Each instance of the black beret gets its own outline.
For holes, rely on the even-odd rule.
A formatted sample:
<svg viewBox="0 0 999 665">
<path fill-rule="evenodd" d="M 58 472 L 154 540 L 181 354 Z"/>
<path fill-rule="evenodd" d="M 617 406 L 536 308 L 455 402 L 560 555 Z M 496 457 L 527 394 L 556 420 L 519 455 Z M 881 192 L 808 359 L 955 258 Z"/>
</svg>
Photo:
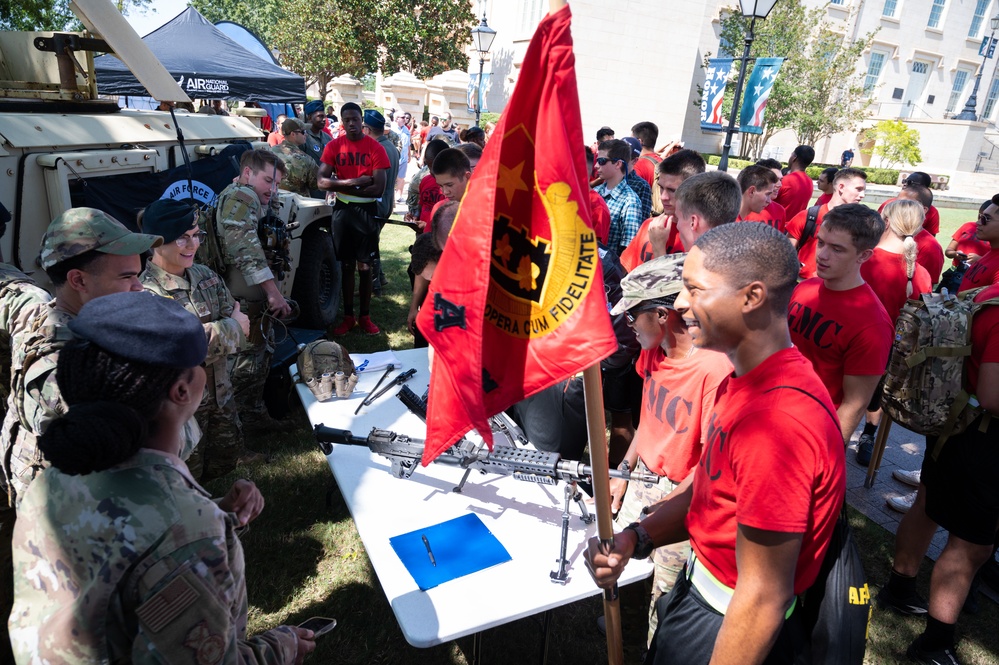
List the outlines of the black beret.
<svg viewBox="0 0 999 665">
<path fill-rule="evenodd" d="M 197 209 L 188 203 L 170 199 L 159 199 L 146 207 L 143 213 L 141 223 L 143 232 L 147 234 L 162 236 L 164 244 L 173 242 L 197 225 Z"/>
<path fill-rule="evenodd" d="M 77 338 L 88 341 L 110 352 L 127 359 L 151 364 L 184 369 L 201 365 L 207 356 L 207 340 L 201 321 L 176 301 L 144 291 L 131 291 L 103 296 L 87 302 L 68 326 Z"/>
</svg>

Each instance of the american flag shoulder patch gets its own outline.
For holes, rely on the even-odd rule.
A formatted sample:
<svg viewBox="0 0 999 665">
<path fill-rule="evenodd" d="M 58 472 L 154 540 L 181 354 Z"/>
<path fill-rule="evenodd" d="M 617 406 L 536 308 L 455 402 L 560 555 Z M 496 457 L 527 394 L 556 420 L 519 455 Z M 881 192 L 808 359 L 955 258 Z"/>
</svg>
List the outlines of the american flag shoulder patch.
<svg viewBox="0 0 999 665">
<path fill-rule="evenodd" d="M 177 578 L 155 594 L 139 607 L 136 612 L 139 619 L 151 632 L 158 632 L 168 625 L 199 598 L 199 593 L 185 578 Z"/>
</svg>

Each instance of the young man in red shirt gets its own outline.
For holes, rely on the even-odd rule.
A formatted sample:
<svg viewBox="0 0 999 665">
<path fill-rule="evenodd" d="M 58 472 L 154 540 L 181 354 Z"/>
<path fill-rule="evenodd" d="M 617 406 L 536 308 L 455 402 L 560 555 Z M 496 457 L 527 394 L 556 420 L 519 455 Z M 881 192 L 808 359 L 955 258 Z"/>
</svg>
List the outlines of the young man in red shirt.
<svg viewBox="0 0 999 665">
<path fill-rule="evenodd" d="M 323 150 L 318 179 L 319 189 L 335 192 L 336 201 L 334 205 L 332 221 L 334 239 L 338 242 L 337 255 L 341 262 L 344 318 L 332 331 L 334 335 L 344 335 L 358 325 L 368 335 L 378 334 L 380 330 L 370 319 L 370 304 L 372 291 L 371 262 L 377 251 L 380 226 L 376 220 L 377 199 L 383 195 L 390 164 L 384 148 L 374 139 L 362 132 L 362 111 L 356 103 L 348 102 L 341 107 L 343 134 L 329 142 Z M 354 272 L 355 264 L 359 275 L 360 319 L 355 319 L 353 311 L 354 297 Z"/>
<path fill-rule="evenodd" d="M 977 222 L 975 235 L 976 239 L 989 244 L 991 249 L 967 270 L 961 283 L 959 290 L 961 291 L 999 283 L 999 194 L 992 197 L 991 205 L 980 214 Z"/>
<path fill-rule="evenodd" d="M 829 202 L 819 208 L 815 228 L 816 232 L 820 226 L 826 212 L 841 204 L 859 203 L 864 199 L 866 188 L 866 173 L 857 169 L 847 168 L 837 172 L 833 184 L 834 189 L 832 197 Z M 791 217 L 787 224 L 787 233 L 792 243 L 796 247 L 801 265 L 800 274 L 801 279 L 808 279 L 815 276 L 815 255 L 816 239 L 814 231 L 809 238 L 803 238 L 807 220 L 807 208 Z"/>
<path fill-rule="evenodd" d="M 648 183 L 651 188 L 656 177 L 657 165 L 663 160 L 655 151 L 655 144 L 658 138 L 659 132 L 657 125 L 648 121 L 638 123 L 631 128 L 632 136 L 641 143 L 641 152 L 634 166 L 634 172 Z"/>
<path fill-rule="evenodd" d="M 653 259 L 636 268 L 620 282 L 622 296 L 610 313 L 613 317 L 624 313 L 642 348 L 634 369 L 642 380 L 641 414 L 639 427 L 619 467 L 623 470 L 651 471 L 661 478 L 657 484 L 611 480 L 612 510 L 617 512 L 616 522 L 622 526 L 638 520 L 645 512 L 672 492 L 690 473 L 700 457 L 718 385 L 733 369 L 725 354 L 695 348 L 681 316 L 673 307 L 673 302 L 682 287 L 681 274 L 685 255 L 674 254 Z M 689 543 L 656 549 L 652 556 L 655 566 L 650 613 L 649 642 L 656 628 L 655 605 L 660 596 L 669 592 L 689 553 Z"/>
<path fill-rule="evenodd" d="M 698 239 L 685 260 L 683 275 L 684 289 L 675 301 L 696 347 L 726 353 L 735 369 L 719 386 L 703 453 L 692 474 L 644 520 L 615 534 L 613 551 L 604 554 L 597 538 L 591 539 L 585 556 L 594 579 L 604 588 L 614 584 L 630 557 L 646 557 L 654 547 L 690 539 L 693 554 L 672 592 L 659 603 L 659 625 L 646 662 L 658 665 L 668 663 L 730 665 L 757 665 L 764 662 L 794 662 L 804 648 L 805 636 L 795 598 L 815 582 L 845 495 L 844 443 L 830 397 L 808 361 L 792 344 L 787 320 L 788 305 L 797 280 L 798 257 L 785 237 L 771 227 L 758 223 L 738 223 L 713 228 Z"/>
<path fill-rule="evenodd" d="M 771 197 L 771 202 L 759 213 L 751 213 L 744 217 L 743 221 L 756 221 L 765 223 L 785 234 L 787 233 L 787 215 L 783 207 L 775 200 L 781 189 L 783 178 L 781 162 L 768 158 L 757 161 L 755 165 L 767 168 L 775 175 L 776 180 Z"/>
<path fill-rule="evenodd" d="M 742 200 L 739 215 L 736 221 L 758 221 L 768 223 L 762 219 L 753 219 L 752 215 L 760 215 L 771 204 L 771 200 L 778 182 L 777 178 L 770 169 L 759 165 L 752 165 L 742 170 L 737 178 L 742 194 Z M 783 233 L 783 229 L 777 228 Z"/>
<path fill-rule="evenodd" d="M 821 194 L 817 198 L 814 204 L 820 206 L 829 202 L 831 199 L 833 191 L 833 182 L 835 175 L 839 169 L 836 167 L 828 167 L 822 171 L 816 181 L 816 187 L 820 190 Z"/>
<path fill-rule="evenodd" d="M 674 204 L 677 231 L 682 247 L 692 247 L 698 238 L 712 228 L 735 221 L 739 212 L 742 197 L 738 182 L 725 172 L 713 171 L 696 175 L 686 180 L 676 191 Z M 653 245 L 653 251 L 656 256 L 662 255 L 665 248 L 663 234 L 654 226 L 650 231 L 650 239 Z"/>
<path fill-rule="evenodd" d="M 620 256 L 623 267 L 629 271 L 655 256 L 650 238 L 650 228 L 654 225 L 657 229 L 657 237 L 661 239 L 662 251 L 659 256 L 669 253 L 682 252 L 677 231 L 674 206 L 675 192 L 687 178 L 706 171 L 705 160 L 696 151 L 683 149 L 664 159 L 656 168 L 663 214 L 645 220 L 638 232 Z"/>
<path fill-rule="evenodd" d="M 912 172 L 903 182 L 900 191 L 901 192 L 911 187 L 924 187 L 928 190 L 931 190 L 932 180 L 928 174 L 921 172 Z M 931 196 L 931 202 L 927 211 L 924 222 L 924 229 L 930 234 L 935 237 L 939 232 L 939 212 L 932 204 L 932 193 Z M 886 205 L 896 199 L 892 198 L 885 201 L 879 207 L 878 212 L 881 213 Z"/>
<path fill-rule="evenodd" d="M 814 191 L 814 183 L 805 171 L 814 159 L 815 153 L 811 146 L 799 145 L 788 159 L 788 171 L 781 184 L 781 188 L 776 200 L 785 209 L 788 220 L 792 218 L 800 212 L 806 209 Z"/>
<path fill-rule="evenodd" d="M 955 627 L 976 572 L 992 557 L 999 512 L 999 416 L 999 306 L 986 306 L 973 316 L 971 332 L 971 353 L 965 362 L 965 390 L 975 396 L 978 404 L 973 422 L 960 434 L 952 436 L 939 447 L 936 437 L 927 437 L 925 455 L 914 505 L 906 512 L 897 530 L 894 560 L 888 583 L 878 595 L 878 603 L 905 614 L 928 616 L 925 630 L 909 647 L 907 654 L 915 662 L 959 664 L 955 646 Z M 948 531 L 947 543 L 932 571 L 929 603 L 920 598 L 916 590 L 916 576 L 938 526 Z M 977 303 L 999 297 L 999 285 L 992 285 L 975 296 Z"/>
<path fill-rule="evenodd" d="M 861 204 L 846 204 L 829 211 L 817 233 L 817 277 L 801 282 L 795 289 L 789 308 L 789 321 L 792 341 L 812 365 L 829 392 L 837 411 L 844 442 L 848 442 L 861 420 L 888 363 L 894 330 L 885 308 L 861 275 L 861 267 L 871 256 L 884 231 L 884 221 L 875 211 Z"/>
</svg>

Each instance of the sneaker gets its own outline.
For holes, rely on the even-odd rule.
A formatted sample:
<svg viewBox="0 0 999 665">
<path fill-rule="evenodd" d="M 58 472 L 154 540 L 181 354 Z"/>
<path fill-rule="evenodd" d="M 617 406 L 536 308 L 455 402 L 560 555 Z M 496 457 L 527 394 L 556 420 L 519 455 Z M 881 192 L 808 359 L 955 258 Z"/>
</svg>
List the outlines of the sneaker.
<svg viewBox="0 0 999 665">
<path fill-rule="evenodd" d="M 603 635 L 606 635 L 606 627 L 605 616 L 601 615 L 601 616 L 597 617 L 596 623 L 598 632 L 599 632 Z"/>
<path fill-rule="evenodd" d="M 917 616 L 927 615 L 928 611 L 928 603 L 914 591 L 910 597 L 902 598 L 895 595 L 886 584 L 879 593 L 877 599 L 879 606 L 886 607 L 904 615 Z"/>
<path fill-rule="evenodd" d="M 922 636 L 919 636 L 907 649 L 906 654 L 911 661 L 928 665 L 961 665 L 957 657 L 953 647 L 932 651 L 922 649 Z"/>
<path fill-rule="evenodd" d="M 886 501 L 887 505 L 892 509 L 899 512 L 904 513 L 908 512 L 913 505 L 916 498 L 917 492 L 914 491 L 906 495 L 889 497 Z"/>
<path fill-rule="evenodd" d="M 332 329 L 331 333 L 335 336 L 341 336 L 346 334 L 349 332 L 355 327 L 356 323 L 355 316 L 349 315 L 344 317 L 341 323 Z"/>
<path fill-rule="evenodd" d="M 370 316 L 360 316 L 358 325 L 365 334 L 370 335 L 377 335 L 382 331 L 371 321 Z"/>
<path fill-rule="evenodd" d="M 893 478 L 907 485 L 914 487 L 918 487 L 921 481 L 921 468 L 913 471 L 906 471 L 895 469 L 892 474 Z"/>
<path fill-rule="evenodd" d="M 872 457 L 874 445 L 874 436 L 870 434 L 862 433 L 859 439 L 856 460 L 859 465 L 864 467 L 868 466 Z"/>
</svg>

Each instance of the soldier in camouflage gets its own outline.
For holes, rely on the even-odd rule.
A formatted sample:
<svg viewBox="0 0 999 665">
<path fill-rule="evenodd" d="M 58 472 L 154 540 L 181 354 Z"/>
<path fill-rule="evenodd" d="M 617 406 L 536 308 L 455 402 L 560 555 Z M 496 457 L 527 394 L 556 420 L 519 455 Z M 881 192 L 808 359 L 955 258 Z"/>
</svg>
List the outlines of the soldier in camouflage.
<svg viewBox="0 0 999 665">
<path fill-rule="evenodd" d="M 0 401 L 0 419 L 5 415 L 7 402 L 10 392 L 10 373 L 12 349 L 11 343 L 20 326 L 25 323 L 22 313 L 33 305 L 48 303 L 51 299 L 51 295 L 36 284 L 32 278 L 8 264 L 0 262 Z"/>
<path fill-rule="evenodd" d="M 228 366 L 228 358 L 233 358 L 249 334 L 249 321 L 233 298 L 221 277 L 206 266 L 194 263 L 196 251 L 205 233 L 199 230 L 197 209 L 186 203 L 169 199 L 161 199 L 152 203 L 140 214 L 139 222 L 144 232 L 163 237 L 165 243 L 155 249 L 140 279 L 147 290 L 178 302 L 202 321 L 208 342 L 208 354 L 205 364 L 207 383 L 204 399 L 195 416 L 202 430 L 203 444 L 196 449 L 187 462 L 193 476 L 203 482 L 233 471 L 238 461 L 247 462 L 259 460 L 264 456 L 245 450 L 241 423 L 236 409 Z"/>
<path fill-rule="evenodd" d="M 314 196 L 319 197 L 323 196 L 317 185 L 318 164 L 304 152 L 305 136 L 305 124 L 296 118 L 288 118 L 282 124 L 282 133 L 285 137 L 283 142 L 271 149 L 279 156 L 284 163 L 287 175 L 282 180 L 280 184 L 281 189 L 307 197 Z"/>
<path fill-rule="evenodd" d="M 37 438 L 63 410 L 54 372 L 59 351 L 72 336 L 67 325 L 87 301 L 110 293 L 139 290 L 140 254 L 161 243 L 160 237 L 132 233 L 117 220 L 94 208 L 75 208 L 64 212 L 54 220 L 43 237 L 40 260 L 55 289 L 55 301 L 27 306 L 13 324 L 18 330 L 12 341 L 11 389 L 0 439 L 0 448 L 7 505 L 1 509 L 0 530 L 0 614 L 5 614 L 11 603 L 12 571 L 9 562 L 11 527 L 16 518 L 13 513 L 28 486 L 46 465 L 37 445 Z"/>
<path fill-rule="evenodd" d="M 10 617 L 10 634 L 17 662 L 190 664 L 245 663 L 293 665 L 314 649 L 313 631 L 283 625 L 248 638 L 244 556 L 237 532 L 263 510 L 263 498 L 252 483 L 242 480 L 217 505 L 194 479 L 179 456 L 183 425 L 199 407 L 206 380 L 203 368 L 208 345 L 201 322 L 176 302 L 147 293 L 116 293 L 87 303 L 69 324 L 75 337 L 60 353 L 57 382 L 68 407 L 38 442 L 51 464 L 25 494 L 15 534 L 14 563 L 17 570 L 14 607 Z"/>
<path fill-rule="evenodd" d="M 231 377 L 236 403 L 245 432 L 279 429 L 279 424 L 268 415 L 262 397 L 273 351 L 273 334 L 271 328 L 271 315 L 282 319 L 290 315 L 291 307 L 280 291 L 280 286 L 259 238 L 258 227 L 260 220 L 286 173 L 285 165 L 278 156 L 265 148 L 245 152 L 241 158 L 239 178 L 220 193 L 213 227 L 206 230 L 217 237 L 219 256 L 207 261 L 210 265 L 219 265 L 226 284 L 239 303 L 242 311 L 249 317 L 250 333 L 247 348 L 238 353 Z M 208 249 L 214 246 L 209 239 Z"/>
</svg>

